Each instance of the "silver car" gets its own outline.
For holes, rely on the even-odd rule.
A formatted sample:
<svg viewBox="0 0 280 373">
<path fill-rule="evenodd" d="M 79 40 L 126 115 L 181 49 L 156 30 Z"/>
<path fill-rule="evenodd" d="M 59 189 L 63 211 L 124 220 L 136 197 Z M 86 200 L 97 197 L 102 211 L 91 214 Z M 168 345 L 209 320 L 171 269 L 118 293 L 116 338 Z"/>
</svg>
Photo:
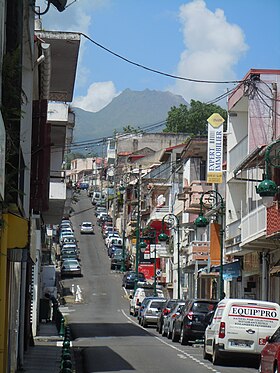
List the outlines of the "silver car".
<svg viewBox="0 0 280 373">
<path fill-rule="evenodd" d="M 174 321 L 178 315 L 179 315 L 182 308 L 185 304 L 187 302 L 183 301 L 178 301 L 171 309 L 169 314 L 164 318 L 162 329 L 162 336 L 167 336 L 168 339 L 171 339 L 172 335 L 173 325 Z"/>
<path fill-rule="evenodd" d="M 143 312 L 141 320 L 141 324 L 144 328 L 145 327 L 149 324 L 157 324 L 159 315 L 161 310 L 164 306 L 166 302 L 166 298 L 154 298 L 149 301 L 147 305 L 143 310 Z"/>
<path fill-rule="evenodd" d="M 83 234 L 94 234 L 93 224 L 90 222 L 84 222 L 81 224 L 80 233 Z"/>
<path fill-rule="evenodd" d="M 63 261 L 61 267 L 61 276 L 81 276 L 81 267 L 79 261 L 75 259 L 67 259 Z"/>
</svg>

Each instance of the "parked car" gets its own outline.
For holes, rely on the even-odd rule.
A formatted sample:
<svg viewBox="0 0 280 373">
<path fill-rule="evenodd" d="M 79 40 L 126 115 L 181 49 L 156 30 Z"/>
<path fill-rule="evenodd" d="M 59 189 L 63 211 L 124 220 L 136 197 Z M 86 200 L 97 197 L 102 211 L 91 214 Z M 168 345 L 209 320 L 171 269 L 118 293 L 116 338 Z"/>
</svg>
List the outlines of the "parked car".
<svg viewBox="0 0 280 373">
<path fill-rule="evenodd" d="M 267 343 L 264 347 L 261 352 L 261 356 L 259 369 L 259 373 L 275 373 L 280 372 L 280 326 L 271 337 L 266 338 Z"/>
<path fill-rule="evenodd" d="M 178 300 L 173 306 L 168 314 L 164 319 L 163 321 L 162 332 L 162 336 L 167 336 L 168 339 L 171 339 L 172 335 L 173 325 L 175 320 L 180 314 L 181 310 L 185 304 L 187 302 L 183 300 Z"/>
<path fill-rule="evenodd" d="M 276 303 L 256 300 L 244 299 L 223 299 L 218 304 L 215 312 L 209 322 L 205 332 L 204 351 L 204 358 L 208 359 L 212 358 L 213 364 L 217 366 L 224 358 L 238 356 L 240 355 L 259 358 L 262 350 L 267 341 L 268 337 L 273 335 L 279 326 L 280 316 L 280 306 Z M 265 368 L 265 362 L 263 364 Z"/>
<path fill-rule="evenodd" d="M 115 251 L 118 250 L 122 250 L 122 244 L 118 245 L 120 244 L 110 244 L 110 245 L 108 249 L 108 256 L 111 258 Z"/>
<path fill-rule="evenodd" d="M 142 319 L 144 310 L 150 300 L 156 300 L 160 297 L 150 296 L 148 296 L 144 298 L 140 305 L 138 309 L 137 315 L 138 323 L 141 324 L 142 324 Z"/>
<path fill-rule="evenodd" d="M 64 243 L 61 247 L 61 251 L 65 249 L 76 250 L 78 253 L 79 251 L 79 249 L 76 243 Z"/>
<path fill-rule="evenodd" d="M 141 323 L 139 324 L 145 327 L 150 324 L 157 324 L 158 318 L 161 310 L 166 302 L 166 298 L 156 298 L 158 299 L 153 299 L 149 300 L 149 301 L 145 307 L 142 312 Z"/>
<path fill-rule="evenodd" d="M 121 247 L 121 249 L 117 248 L 111 256 L 111 270 L 121 269 L 123 261 L 123 250 Z M 124 266 L 125 264 L 125 270 L 129 270 L 131 266 L 130 257 L 128 253 L 126 251 L 124 254 L 125 254 L 124 259 L 125 261 Z"/>
<path fill-rule="evenodd" d="M 67 251 L 62 252 L 60 258 L 61 262 L 65 262 L 63 261 L 70 259 L 75 259 L 79 261 L 79 259 L 78 255 L 76 251 L 71 251 L 67 250 Z"/>
<path fill-rule="evenodd" d="M 189 342 L 203 339 L 205 330 L 207 326 L 205 321 L 205 317 L 209 312 L 214 310 L 218 302 L 219 301 L 208 299 L 193 299 L 186 302 L 185 306 L 182 309 L 180 314 L 174 321 L 173 329 L 172 334 L 172 341 L 180 341 L 182 345 L 188 344 Z"/>
<path fill-rule="evenodd" d="M 156 329 L 161 335 L 162 331 L 162 328 L 164 320 L 164 319 L 169 313 L 172 307 L 177 301 L 176 299 L 170 299 L 168 300 L 167 300 L 159 315 Z"/>
<path fill-rule="evenodd" d="M 126 288 L 127 289 L 134 289 L 135 285 L 135 282 L 141 281 L 145 282 L 145 277 L 144 273 L 140 272 L 139 272 L 137 276 L 137 272 L 133 271 L 129 271 L 125 273 L 122 280 L 122 286 Z"/>
<path fill-rule="evenodd" d="M 71 235 L 63 237 L 62 241 L 61 242 L 61 247 L 63 247 L 67 244 L 73 244 L 77 245 L 77 241 L 78 242 L 75 237 L 74 235 Z"/>
<path fill-rule="evenodd" d="M 94 234 L 94 230 L 93 225 L 91 222 L 84 222 L 81 224 L 80 233 L 83 234 Z"/>
<path fill-rule="evenodd" d="M 105 240 L 105 244 L 107 247 L 108 248 L 111 241 L 111 239 L 118 238 L 120 238 L 120 236 L 118 232 L 116 231 L 111 231 L 113 232 L 109 233 Z"/>
<path fill-rule="evenodd" d="M 96 209 L 95 214 L 96 218 L 99 214 L 99 213 L 103 212 L 107 213 L 107 208 L 103 206 L 98 206 Z"/>
<path fill-rule="evenodd" d="M 68 232 L 63 232 L 65 233 L 61 233 L 61 235 L 59 237 L 59 243 L 61 247 L 66 241 L 66 239 L 71 239 L 75 241 L 76 241 L 76 239 L 74 233 Z"/>
<path fill-rule="evenodd" d="M 145 297 L 154 296 L 155 296 L 153 286 L 148 285 L 150 286 L 140 287 L 136 289 L 133 297 L 130 301 L 130 314 L 137 316 L 138 314 L 138 310 L 142 303 Z M 162 290 L 157 289 L 157 297 L 163 298 L 164 296 Z"/>
<path fill-rule="evenodd" d="M 75 259 L 68 259 L 64 261 L 63 260 L 61 267 L 61 276 L 70 276 L 68 275 L 75 276 L 81 276 L 81 267 L 79 261 Z"/>
</svg>

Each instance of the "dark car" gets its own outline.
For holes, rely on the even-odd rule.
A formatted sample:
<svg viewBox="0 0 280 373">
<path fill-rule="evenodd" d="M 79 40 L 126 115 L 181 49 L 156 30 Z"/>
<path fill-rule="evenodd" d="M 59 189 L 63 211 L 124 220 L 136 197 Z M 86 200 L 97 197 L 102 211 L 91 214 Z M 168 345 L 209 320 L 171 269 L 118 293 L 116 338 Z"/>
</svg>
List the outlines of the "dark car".
<svg viewBox="0 0 280 373">
<path fill-rule="evenodd" d="M 145 277 L 144 273 L 140 272 L 138 274 L 134 271 L 129 271 L 125 273 L 122 280 L 122 286 L 126 288 L 127 289 L 134 289 L 135 285 L 135 282 L 142 281 L 140 282 L 145 282 Z"/>
<path fill-rule="evenodd" d="M 108 248 L 108 256 L 111 258 L 115 251 L 118 250 L 122 250 L 122 245 L 118 244 L 111 244 Z"/>
<path fill-rule="evenodd" d="M 271 373 L 280 372 L 280 326 L 271 337 L 267 338 L 267 342 L 263 349 L 262 348 L 261 357 L 259 371 L 261 373 Z"/>
<path fill-rule="evenodd" d="M 168 300 L 167 300 L 164 306 L 161 310 L 158 317 L 158 321 L 157 324 L 156 329 L 161 335 L 162 331 L 162 328 L 164 320 L 164 319 L 169 313 L 172 307 L 178 300 L 176 299 L 170 299 Z"/>
<path fill-rule="evenodd" d="M 121 269 L 123 262 L 124 259 L 125 270 L 127 270 L 129 269 L 131 265 L 130 258 L 127 252 L 126 251 L 123 259 L 123 249 L 116 249 L 112 255 L 111 256 L 111 270 Z"/>
<path fill-rule="evenodd" d="M 194 341 L 203 339 L 205 331 L 207 324 L 205 319 L 207 314 L 211 311 L 215 309 L 219 301 L 207 299 L 193 299 L 186 302 L 185 306 L 182 309 L 180 314 L 175 320 L 173 325 L 172 336 L 172 341 L 180 341 L 182 345 L 184 345 Z"/>
</svg>

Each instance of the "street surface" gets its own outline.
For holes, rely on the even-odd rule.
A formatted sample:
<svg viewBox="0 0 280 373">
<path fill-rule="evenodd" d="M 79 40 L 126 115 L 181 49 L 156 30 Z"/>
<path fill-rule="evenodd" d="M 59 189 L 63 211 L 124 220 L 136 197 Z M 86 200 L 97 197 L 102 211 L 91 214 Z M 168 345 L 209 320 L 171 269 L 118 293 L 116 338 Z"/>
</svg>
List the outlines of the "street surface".
<svg viewBox="0 0 280 373">
<path fill-rule="evenodd" d="M 71 328 L 73 348 L 76 352 L 77 362 L 77 373 L 104 372 L 159 372 L 163 373 L 180 372 L 202 373 L 206 372 L 225 373 L 257 373 L 253 363 L 247 362 L 243 359 L 237 359 L 221 366 L 215 366 L 210 362 L 203 359 L 202 354 L 202 346 L 183 346 L 179 343 L 175 343 L 156 332 L 155 327 L 142 328 L 134 317 L 129 315 L 129 302 L 126 292 L 121 285 L 122 273 L 110 270 L 110 262 L 99 227 L 96 222 L 95 209 L 85 191 L 81 191 L 78 203 L 73 204 L 74 212 L 71 218 L 79 244 L 83 277 L 71 278 L 63 280 L 64 287 L 70 292 L 73 284 L 80 286 L 82 299 L 80 303 L 75 299 L 63 306 L 66 318 Z M 84 221 L 92 221 L 95 225 L 95 235 L 80 235 L 79 226 Z"/>
</svg>

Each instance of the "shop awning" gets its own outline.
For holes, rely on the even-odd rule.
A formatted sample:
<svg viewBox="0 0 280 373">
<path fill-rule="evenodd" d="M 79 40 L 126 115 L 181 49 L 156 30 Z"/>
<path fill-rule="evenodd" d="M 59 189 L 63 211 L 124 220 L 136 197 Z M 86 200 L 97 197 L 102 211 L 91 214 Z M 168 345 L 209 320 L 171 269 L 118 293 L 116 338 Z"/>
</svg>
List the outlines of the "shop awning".
<svg viewBox="0 0 280 373">
<path fill-rule="evenodd" d="M 13 249 L 17 248 L 21 249 L 26 247 L 28 243 L 28 220 L 12 213 L 7 213 L 9 214 L 4 214 L 6 215 L 7 227 L 7 248 L 9 249 Z"/>
</svg>

